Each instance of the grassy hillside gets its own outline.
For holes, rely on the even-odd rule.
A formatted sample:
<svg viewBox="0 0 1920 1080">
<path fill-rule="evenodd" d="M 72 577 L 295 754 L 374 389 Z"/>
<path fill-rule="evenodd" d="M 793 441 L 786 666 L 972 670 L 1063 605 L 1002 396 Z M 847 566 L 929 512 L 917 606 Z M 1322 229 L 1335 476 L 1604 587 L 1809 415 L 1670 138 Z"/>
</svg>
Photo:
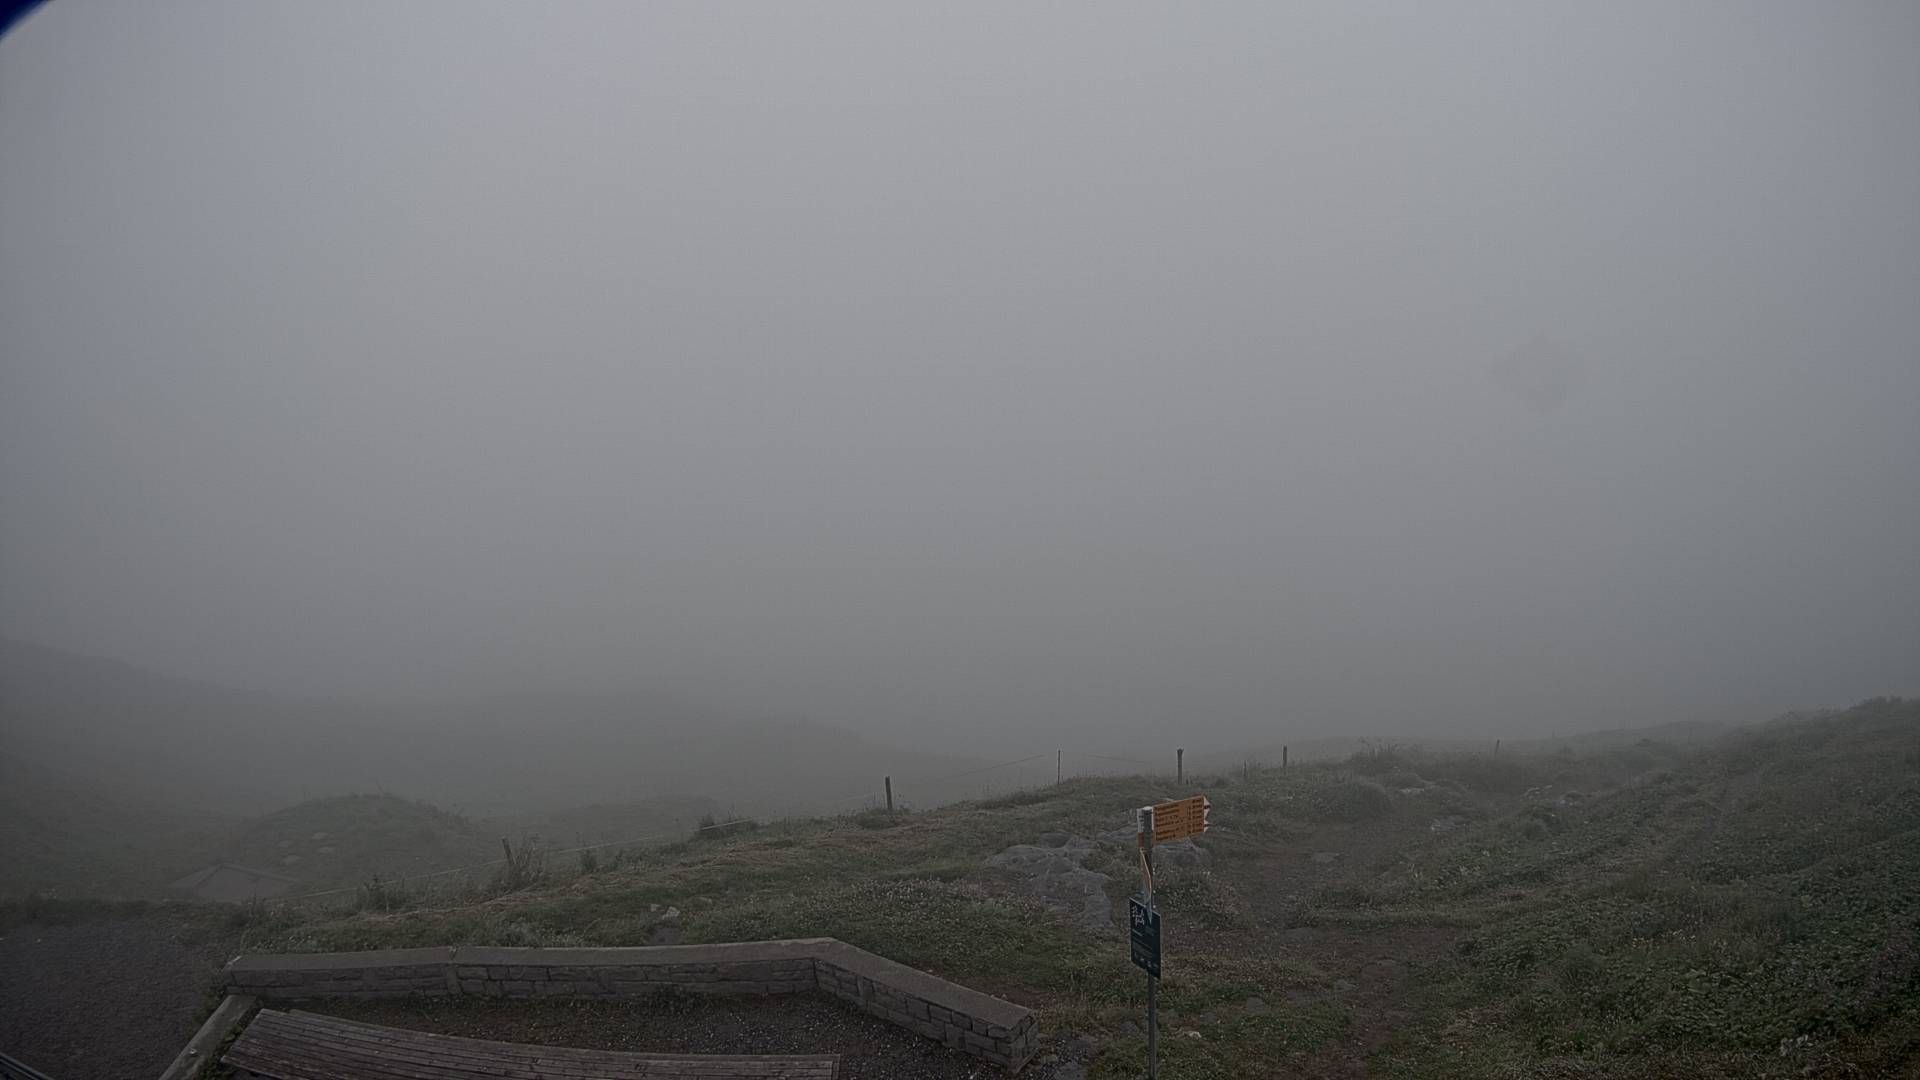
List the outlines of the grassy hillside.
<svg viewBox="0 0 1920 1080">
<path fill-rule="evenodd" d="M 346 701 L 294 700 L 174 678 L 113 661 L 0 639 L 0 748 L 104 789 L 237 815 L 257 815 L 317 796 L 347 791 L 401 792 L 485 817 L 525 819 L 588 802 L 627 803 L 670 796 L 709 798 L 754 814 L 811 811 L 880 787 L 883 778 L 938 778 L 967 773 L 990 762 L 889 745 L 825 723 L 743 717 L 703 707 L 665 692 L 581 695 L 550 691 L 467 700 L 373 707 Z M 979 788 L 928 779 L 909 788 L 907 797 L 926 805 L 977 793 Z"/>
<path fill-rule="evenodd" d="M 425 803 L 382 795 L 351 795 L 308 801 L 247 822 L 236 831 L 219 852 L 224 859 L 297 878 L 305 888 L 356 886 L 374 877 L 391 879 L 484 861 L 499 856 L 498 838 L 473 821 Z"/>
<path fill-rule="evenodd" d="M 1167 939 L 1163 1051 L 1168 1076 L 1635 1077 L 1909 1075 L 1920 1066 L 1920 941 L 1920 704 L 1879 700 L 1838 714 L 1744 732 L 1699 749 L 1651 742 L 1526 757 L 1376 751 L 1339 764 L 1241 770 L 1197 782 L 1216 802 L 1210 869 L 1163 867 L 1159 882 Z M 279 912 L 247 928 L 253 948 L 335 949 L 452 943 L 643 944 L 674 908 L 685 941 L 828 934 L 1038 1007 L 1055 1053 L 1080 1053 L 1072 1037 L 1091 1039 L 1093 1077 L 1135 1076 L 1142 1056 L 1142 986 L 1119 937 L 1074 930 L 984 859 L 1057 830 L 1100 839 L 1086 865 L 1113 875 L 1107 894 L 1116 903 L 1137 884 L 1125 830 L 1130 806 L 1184 793 L 1165 778 L 1096 779 L 925 813 L 792 821 L 645 850 L 614 865 L 477 902 L 387 913 Z"/>
<path fill-rule="evenodd" d="M 509 832 L 539 837 L 554 846 L 564 848 L 591 845 L 609 845 L 637 838 L 662 836 L 676 839 L 690 834 L 702 820 L 720 820 L 735 816 L 731 809 L 699 795 L 583 805 L 506 823 Z"/>
<path fill-rule="evenodd" d="M 197 858 L 230 826 L 230 819 L 148 797 L 118 793 L 0 751 L 0 865 L 0 898 L 36 892 L 59 896 L 150 896 L 170 881 L 195 867 Z"/>
</svg>

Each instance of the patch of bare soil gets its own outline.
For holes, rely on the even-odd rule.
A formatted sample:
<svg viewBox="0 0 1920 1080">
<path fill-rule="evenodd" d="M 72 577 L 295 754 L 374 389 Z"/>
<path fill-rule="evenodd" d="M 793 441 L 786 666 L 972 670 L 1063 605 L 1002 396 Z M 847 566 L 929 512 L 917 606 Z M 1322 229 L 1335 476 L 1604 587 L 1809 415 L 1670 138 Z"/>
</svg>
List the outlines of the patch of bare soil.
<svg viewBox="0 0 1920 1080">
<path fill-rule="evenodd" d="M 0 1049 L 60 1080 L 121 1080 L 159 1075 L 197 1029 L 223 963 L 232 956 L 233 944 L 220 930 L 155 912 L 132 917 L 91 919 L 67 924 L 24 923 L 0 932 Z"/>
</svg>

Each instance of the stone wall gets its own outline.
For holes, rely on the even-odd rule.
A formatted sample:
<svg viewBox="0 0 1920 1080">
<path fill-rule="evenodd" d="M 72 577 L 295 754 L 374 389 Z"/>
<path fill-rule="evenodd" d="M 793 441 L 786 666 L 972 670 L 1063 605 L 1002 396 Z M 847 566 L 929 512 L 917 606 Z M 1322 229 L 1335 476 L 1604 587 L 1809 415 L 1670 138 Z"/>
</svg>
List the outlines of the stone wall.
<svg viewBox="0 0 1920 1080">
<path fill-rule="evenodd" d="M 814 960 L 805 942 L 764 942 L 721 945 L 599 949 L 460 948 L 454 951 L 453 972 L 460 993 L 512 997 L 639 997 L 666 989 L 691 993 L 770 994 L 815 990 Z"/>
<path fill-rule="evenodd" d="M 446 994 L 455 989 L 449 980 L 454 948 L 436 948 L 329 953 L 240 956 L 226 965 L 227 984 L 231 993 L 253 995 L 262 999 L 294 999 L 339 996 L 372 997 L 398 997 L 419 994 Z"/>
<path fill-rule="evenodd" d="M 707 945 L 618 948 L 439 948 L 366 952 L 241 956 L 226 966 L 230 992 L 274 1000 L 332 997 L 386 997 L 458 994 L 515 998 L 552 997 L 612 998 L 646 996 L 661 991 L 731 994 L 774 994 L 820 989 L 867 1012 L 978 1057 L 1018 1070 L 1037 1050 L 1037 1021 L 1031 1010 L 905 966 L 829 938 Z"/>
<path fill-rule="evenodd" d="M 1033 1011 L 888 960 L 837 941 L 827 941 L 815 955 L 815 974 L 820 989 L 871 1014 L 968 1053 L 1016 1069 L 1030 1059 L 1037 1049 L 1038 1023 Z"/>
</svg>

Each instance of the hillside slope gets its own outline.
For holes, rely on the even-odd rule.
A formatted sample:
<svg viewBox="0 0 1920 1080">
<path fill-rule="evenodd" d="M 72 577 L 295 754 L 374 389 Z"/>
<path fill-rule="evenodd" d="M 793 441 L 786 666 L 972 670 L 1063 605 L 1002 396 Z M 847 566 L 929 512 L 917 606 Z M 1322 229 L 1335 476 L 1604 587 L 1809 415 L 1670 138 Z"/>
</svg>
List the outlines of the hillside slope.
<svg viewBox="0 0 1920 1080">
<path fill-rule="evenodd" d="M 1915 965 L 1920 864 L 1920 704 L 1880 700 L 1840 713 L 1740 733 L 1698 749 L 1654 742 L 1528 757 L 1389 752 L 1288 769 L 1248 769 L 1195 782 L 1213 797 L 1218 828 L 1202 842 L 1208 867 L 1162 864 L 1158 896 L 1166 917 L 1165 1071 L 1181 1077 L 1536 1077 L 1909 1076 L 1920 1064 L 1920 974 Z M 642 944 L 655 941 L 669 907 L 683 941 L 828 934 L 1038 1007 L 1055 1059 L 1085 1063 L 1094 1077 L 1132 1077 L 1142 1060 L 1141 985 L 1117 929 L 1092 934 L 1032 892 L 1033 881 L 987 865 L 994 852 L 1063 832 L 1092 840 L 1084 866 L 1107 875 L 1106 902 L 1117 906 L 1137 882 L 1127 828 L 1130 807 L 1186 792 L 1166 778 L 1091 779 L 927 813 L 796 821 L 639 852 L 611 867 L 464 904 L 385 913 L 280 912 L 247 930 L 254 948 L 334 949 L 455 943 Z"/>
<path fill-rule="evenodd" d="M 195 867 L 195 860 L 232 824 L 230 818 L 173 804 L 160 798 L 118 792 L 0 751 L 0 862 L 0 898 L 36 892 L 61 896 L 151 896 L 172 879 Z"/>
<path fill-rule="evenodd" d="M 302 890 L 359 885 L 374 877 L 388 879 L 467 865 L 498 857 L 497 838 L 473 821 L 427 804 L 384 795 L 349 795 L 309 801 L 243 823 L 222 846 L 220 854 L 227 861 L 278 872 L 300 881 Z"/>
<path fill-rule="evenodd" d="M 660 691 L 585 696 L 555 692 L 498 695 L 481 699 L 376 707 L 343 700 L 297 700 L 178 679 L 108 660 L 0 638 L 0 748 L 110 791 L 231 814 L 256 815 L 316 797 L 367 791 L 402 793 L 479 816 L 518 819 L 588 802 L 623 803 L 669 796 L 696 796 L 756 814 L 812 812 L 880 788 L 883 776 L 937 778 L 978 768 L 986 761 L 892 746 L 831 724 L 729 715 Z M 928 783 L 910 796 L 924 804 L 958 798 L 968 790 L 950 783 Z"/>
</svg>

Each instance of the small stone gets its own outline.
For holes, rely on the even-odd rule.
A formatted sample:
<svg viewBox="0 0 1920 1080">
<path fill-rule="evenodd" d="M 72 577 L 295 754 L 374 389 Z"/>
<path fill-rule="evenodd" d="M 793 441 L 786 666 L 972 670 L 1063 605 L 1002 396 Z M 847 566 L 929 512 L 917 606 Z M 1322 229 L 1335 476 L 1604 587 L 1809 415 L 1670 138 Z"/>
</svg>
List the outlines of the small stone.
<svg viewBox="0 0 1920 1080">
<path fill-rule="evenodd" d="M 1268 1015 L 1271 1011 L 1270 1007 L 1261 997 L 1248 997 L 1244 1003 L 1245 1011 L 1250 1015 Z"/>
<path fill-rule="evenodd" d="M 1188 1029 L 1180 1033 L 1183 1037 L 1197 1040 L 1202 1038 L 1201 1034 L 1198 1030 Z"/>
<path fill-rule="evenodd" d="M 1354 983 L 1348 980 L 1340 979 L 1333 983 L 1334 989 L 1341 992 L 1352 992 L 1356 987 Z"/>
<path fill-rule="evenodd" d="M 1135 1021 L 1127 1021 L 1123 1027 L 1123 1031 L 1130 1036 L 1142 1036 L 1143 1030 Z"/>
</svg>

